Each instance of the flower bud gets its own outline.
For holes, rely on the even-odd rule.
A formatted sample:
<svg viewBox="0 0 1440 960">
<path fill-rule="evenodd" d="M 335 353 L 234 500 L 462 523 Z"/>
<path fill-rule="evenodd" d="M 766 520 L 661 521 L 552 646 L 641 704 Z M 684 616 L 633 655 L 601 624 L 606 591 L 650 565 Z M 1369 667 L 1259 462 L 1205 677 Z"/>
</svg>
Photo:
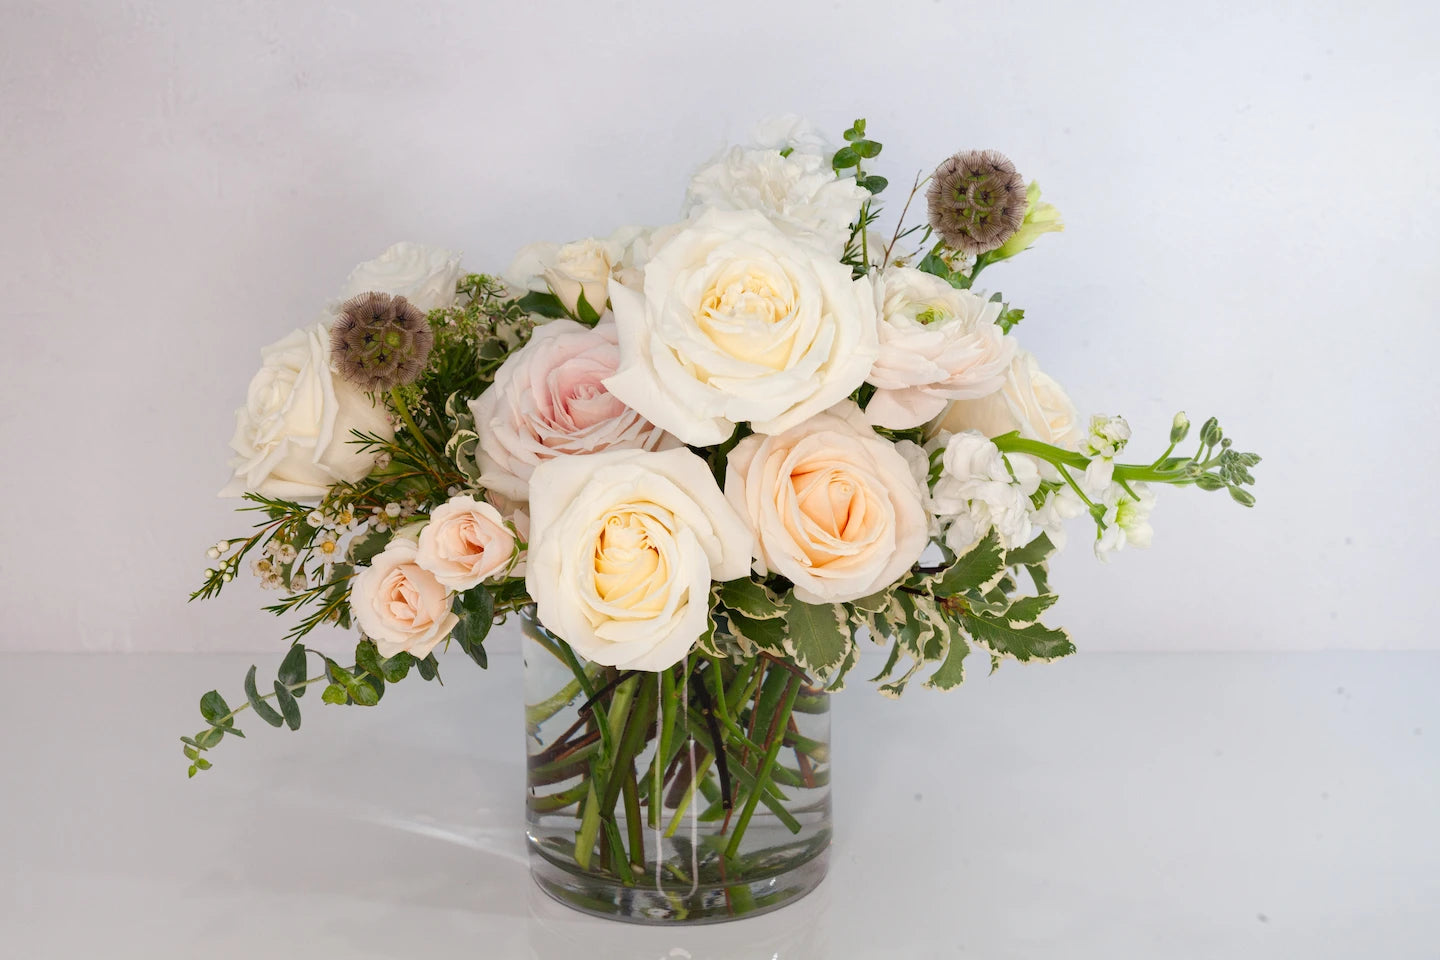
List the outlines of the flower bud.
<svg viewBox="0 0 1440 960">
<path fill-rule="evenodd" d="M 1210 491 L 1215 491 L 1221 489 L 1226 486 L 1225 482 L 1219 477 L 1213 474 L 1202 474 L 1195 479 L 1195 485 L 1203 490 Z"/>
<path fill-rule="evenodd" d="M 1176 414 L 1172 424 L 1170 436 L 1170 442 L 1172 445 L 1182 442 L 1188 434 L 1191 425 L 1185 413 L 1182 411 Z"/>
<path fill-rule="evenodd" d="M 1212 447 L 1219 444 L 1223 436 L 1223 433 L 1216 418 L 1212 417 L 1205 422 L 1201 429 L 1200 437 L 1202 442 L 1207 446 Z"/>
</svg>

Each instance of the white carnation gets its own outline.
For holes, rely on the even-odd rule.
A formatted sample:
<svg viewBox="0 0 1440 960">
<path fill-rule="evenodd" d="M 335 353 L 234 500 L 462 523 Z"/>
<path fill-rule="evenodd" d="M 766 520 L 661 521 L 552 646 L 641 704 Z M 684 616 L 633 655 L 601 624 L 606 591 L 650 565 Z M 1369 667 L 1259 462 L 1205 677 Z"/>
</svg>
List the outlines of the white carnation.
<svg viewBox="0 0 1440 960">
<path fill-rule="evenodd" d="M 378 257 L 357 266 L 347 279 L 339 297 L 342 302 L 362 293 L 381 292 L 404 297 L 422 311 L 453 306 L 457 295 L 457 284 L 462 274 L 460 253 L 411 242 L 401 242 L 393 245 Z"/>
</svg>

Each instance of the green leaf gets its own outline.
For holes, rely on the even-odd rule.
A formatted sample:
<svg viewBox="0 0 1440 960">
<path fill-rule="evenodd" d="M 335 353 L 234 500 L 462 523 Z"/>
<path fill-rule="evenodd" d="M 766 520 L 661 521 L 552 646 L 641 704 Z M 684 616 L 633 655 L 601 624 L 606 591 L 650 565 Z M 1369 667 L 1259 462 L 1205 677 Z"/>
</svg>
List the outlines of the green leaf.
<svg viewBox="0 0 1440 960">
<path fill-rule="evenodd" d="M 994 654 L 1008 656 L 1020 661 L 1048 661 L 1073 653 L 1075 649 L 1067 632 L 1063 629 L 1049 628 L 1037 623 L 1020 626 L 989 618 L 961 613 L 963 623 L 970 635 Z"/>
<path fill-rule="evenodd" d="M 756 647 L 774 653 L 783 653 L 786 649 L 787 630 L 784 619 L 754 619 L 732 612 L 728 616 L 732 631 Z"/>
<path fill-rule="evenodd" d="M 388 683 L 394 683 L 404 679 L 415 662 L 414 656 L 403 651 L 395 656 L 387 659 L 381 663 L 383 679 Z"/>
<path fill-rule="evenodd" d="M 189 746 L 185 746 L 183 749 L 184 754 L 188 760 L 189 759 L 193 761 L 199 758 L 199 753 L 196 748 Z"/>
<path fill-rule="evenodd" d="M 592 328 L 598 321 L 601 313 L 589 303 L 582 288 L 578 296 L 576 310 L 578 321 Z"/>
<path fill-rule="evenodd" d="M 326 671 L 333 684 L 338 684 L 344 691 L 352 703 L 364 706 L 372 706 L 379 702 L 380 695 L 373 686 L 327 658 L 326 663 Z"/>
<path fill-rule="evenodd" d="M 220 728 L 212 727 L 197 734 L 195 743 L 198 748 L 204 750 L 212 748 L 220 742 L 223 738 L 223 732 Z"/>
<path fill-rule="evenodd" d="M 357 644 L 355 655 L 357 667 L 362 670 L 375 676 L 383 676 L 382 660 L 374 641 L 366 637 Z"/>
<path fill-rule="evenodd" d="M 868 159 L 879 155 L 882 149 L 882 145 L 878 142 L 866 139 L 860 139 L 851 142 L 850 147 L 858 157 Z"/>
<path fill-rule="evenodd" d="M 488 665 L 488 659 L 482 645 L 493 624 L 494 616 L 494 600 L 485 586 L 478 586 L 457 595 L 452 608 L 459 619 L 452 635 L 466 654 L 483 669 Z"/>
<path fill-rule="evenodd" d="M 298 730 L 301 724 L 301 715 L 297 700 L 286 686 L 278 680 L 274 683 L 275 697 L 282 711 L 284 722 L 293 731 Z"/>
<path fill-rule="evenodd" d="M 858 611 L 865 613 L 880 613 L 890 606 L 892 596 L 888 588 L 850 602 L 849 605 Z"/>
<path fill-rule="evenodd" d="M 888 185 L 888 180 L 882 176 L 876 175 L 869 175 L 858 178 L 857 183 L 858 185 L 872 194 L 877 194 L 883 191 Z"/>
<path fill-rule="evenodd" d="M 1042 594 L 1035 596 L 1021 597 L 1010 604 L 1004 615 L 1004 619 L 1015 624 L 1033 623 L 1059 599 L 1053 594 Z"/>
<path fill-rule="evenodd" d="M 278 671 L 278 678 L 282 684 L 292 687 L 301 684 L 306 678 L 306 651 L 303 645 L 295 642 L 285 656 Z M 305 688 L 300 686 L 293 695 L 297 697 L 302 696 Z"/>
<path fill-rule="evenodd" d="M 245 694 L 254 712 L 265 722 L 274 727 L 280 727 L 284 721 L 281 715 L 260 697 L 256 684 L 256 677 L 257 667 L 252 665 L 247 674 L 244 685 Z"/>
<path fill-rule="evenodd" d="M 233 718 L 228 715 L 232 712 L 223 698 L 215 689 L 203 695 L 200 701 L 200 712 L 205 720 L 215 726 L 223 725 L 228 726 L 233 724 Z"/>
<path fill-rule="evenodd" d="M 530 292 L 514 301 L 522 310 L 552 319 L 567 318 L 568 314 L 558 298 L 553 293 L 543 292 Z"/>
<path fill-rule="evenodd" d="M 717 587 L 717 595 L 726 606 L 752 619 L 777 619 L 784 617 L 785 609 L 779 597 L 762 584 L 748 578 L 744 578 L 722 583 Z"/>
<path fill-rule="evenodd" d="M 393 536 L 393 532 L 387 531 L 382 533 L 372 529 L 352 540 L 348 549 L 348 557 L 353 564 L 360 565 L 368 565 L 378 554 L 382 552 Z"/>
<path fill-rule="evenodd" d="M 325 688 L 322 694 L 322 702 L 330 704 L 336 704 L 343 705 L 347 703 L 348 697 L 343 687 L 337 684 L 332 683 Z"/>
<path fill-rule="evenodd" d="M 197 771 L 197 766 L 193 764 L 188 767 L 187 778 L 192 778 L 196 775 Z"/>
<path fill-rule="evenodd" d="M 423 680 L 428 681 L 437 679 L 439 675 L 439 667 L 438 662 L 432 652 L 422 659 L 417 661 L 415 665 Z"/>
<path fill-rule="evenodd" d="M 993 528 L 988 535 L 944 570 L 934 585 L 933 594 L 938 597 L 951 597 L 970 591 L 987 592 L 1004 576 L 1006 565 L 998 534 Z"/>
<path fill-rule="evenodd" d="M 851 146 L 847 146 L 839 149 L 834 155 L 832 159 L 832 168 L 838 171 L 858 165 L 860 158 Z"/>
<path fill-rule="evenodd" d="M 964 633 L 957 622 L 947 620 L 946 627 L 949 632 L 949 638 L 947 654 L 940 666 L 924 683 L 927 688 L 942 690 L 950 690 L 960 685 L 964 679 L 964 661 L 969 652 L 969 647 Z"/>
<path fill-rule="evenodd" d="M 843 608 L 837 604 L 810 604 L 791 598 L 786 620 L 790 646 L 799 665 L 819 674 L 823 674 L 838 666 L 844 659 L 852 640 Z"/>
<path fill-rule="evenodd" d="M 213 765 L 210 761 L 204 758 L 197 758 L 195 761 L 195 766 L 202 771 L 211 769 Z"/>
<path fill-rule="evenodd" d="M 1005 557 L 1005 566 L 1028 566 L 1040 563 L 1048 559 L 1054 551 L 1054 545 L 1046 533 L 1043 533 L 1024 546 L 1008 551 Z"/>
</svg>

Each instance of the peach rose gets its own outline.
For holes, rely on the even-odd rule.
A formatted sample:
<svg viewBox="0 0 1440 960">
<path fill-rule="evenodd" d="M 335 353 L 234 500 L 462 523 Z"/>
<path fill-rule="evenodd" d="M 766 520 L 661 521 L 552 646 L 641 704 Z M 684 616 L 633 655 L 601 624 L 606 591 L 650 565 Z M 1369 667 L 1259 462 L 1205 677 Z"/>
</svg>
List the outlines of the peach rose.
<svg viewBox="0 0 1440 960">
<path fill-rule="evenodd" d="M 424 657 L 453 630 L 459 619 L 451 610 L 451 594 L 437 578 L 417 563 L 417 542 L 404 535 L 396 535 L 370 564 L 359 571 L 352 584 L 351 609 L 362 631 L 375 642 L 380 654 L 387 658 L 406 651 L 417 657 Z"/>
<path fill-rule="evenodd" d="M 497 509 L 468 495 L 460 495 L 433 510 L 428 522 L 419 535 L 416 563 L 431 574 L 444 586 L 457 591 L 467 590 L 506 569 L 515 553 L 516 540 Z"/>
<path fill-rule="evenodd" d="M 757 537 L 759 565 L 791 579 L 796 597 L 808 603 L 832 603 L 858 599 L 890 585 L 914 564 L 929 541 L 929 523 L 921 489 L 909 464 L 893 444 L 876 434 L 854 403 L 846 401 L 778 435 L 749 435 L 729 454 L 725 487 L 727 497 L 746 520 Z"/>
</svg>

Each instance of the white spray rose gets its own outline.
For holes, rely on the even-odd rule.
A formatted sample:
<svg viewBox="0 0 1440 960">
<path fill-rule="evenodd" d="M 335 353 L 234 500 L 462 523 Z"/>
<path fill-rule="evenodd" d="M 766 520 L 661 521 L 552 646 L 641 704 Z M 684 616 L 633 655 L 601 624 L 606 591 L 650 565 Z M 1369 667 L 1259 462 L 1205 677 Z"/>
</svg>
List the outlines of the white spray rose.
<svg viewBox="0 0 1440 960">
<path fill-rule="evenodd" d="M 866 408 L 867 418 L 875 425 L 893 429 L 907 429 L 921 425 L 941 414 L 948 400 L 984 398 L 1002 388 L 1017 347 L 1014 340 L 995 325 L 1003 304 L 990 301 L 970 291 L 957 289 L 939 277 L 911 268 L 889 268 L 876 279 L 875 289 L 879 316 L 879 353 L 867 380 L 878 388 Z"/>
<path fill-rule="evenodd" d="M 451 609 L 451 594 L 437 578 L 418 564 L 416 540 L 404 535 L 396 535 L 368 566 L 360 568 L 352 583 L 351 608 L 362 631 L 375 642 L 380 655 L 389 658 L 403 651 L 421 659 L 450 634 L 459 620 Z"/>
<path fill-rule="evenodd" d="M 679 443 L 607 391 L 604 381 L 618 369 L 620 358 L 615 324 L 607 317 L 591 329 L 568 319 L 556 320 L 536 328 L 528 344 L 509 356 L 497 371 L 492 385 L 470 404 L 479 438 L 475 453 L 482 487 L 513 502 L 528 501 L 532 473 L 539 464 L 558 455 L 589 454 L 612 448 L 658 449 Z"/>
<path fill-rule="evenodd" d="M 432 511 L 428 521 L 419 534 L 416 563 L 429 572 L 444 586 L 457 591 L 468 590 L 485 580 L 503 572 L 509 567 L 516 548 L 515 536 L 495 507 L 465 494 L 452 498 Z"/>
<path fill-rule="evenodd" d="M 973 429 L 991 438 L 1017 430 L 1023 438 L 1038 440 L 1067 449 L 1076 450 L 1083 434 L 1076 408 L 1059 384 L 1043 372 L 1032 354 L 1019 348 L 1007 371 L 1000 390 L 979 399 L 955 401 L 932 425 L 932 432 L 941 429 L 955 433 Z"/>
<path fill-rule="evenodd" d="M 749 150 L 734 146 L 695 174 L 687 191 L 685 211 L 687 215 L 710 209 L 760 212 L 790 236 L 819 247 L 836 260 L 843 254 L 851 225 L 869 194 L 853 177 L 837 177 L 828 159 L 814 154 L 797 152 L 787 157 L 773 149 Z"/>
<path fill-rule="evenodd" d="M 756 212 L 709 211 L 654 253 L 644 270 L 643 294 L 612 282 L 611 299 L 620 336 L 620 372 L 604 381 L 612 393 L 650 420 L 691 445 L 717 444 L 730 436 L 736 423 L 749 421 L 758 433 L 780 433 L 837 403 L 864 382 L 878 348 L 873 296 L 868 279 L 851 280 L 850 269 L 809 246 L 795 242 Z"/>
<path fill-rule="evenodd" d="M 236 474 L 219 495 L 236 497 L 248 492 L 289 499 L 319 498 L 337 481 L 355 482 L 366 476 L 373 467 L 376 453 L 364 451 L 352 441 L 352 429 L 391 438 L 394 434 L 385 410 L 358 387 L 331 373 L 329 324 L 323 322 L 295 331 L 261 350 L 262 366 L 250 382 L 245 405 L 236 410 L 236 429 L 230 445 L 237 455 L 230 462 Z"/>
<path fill-rule="evenodd" d="M 389 247 L 380 257 L 357 266 L 347 279 L 339 297 L 342 302 L 360 294 L 374 291 L 404 297 L 422 311 L 453 306 L 457 295 L 456 288 L 462 273 L 460 254 L 438 248 L 410 242 L 402 242 Z"/>
<path fill-rule="evenodd" d="M 912 466 L 893 444 L 876 434 L 854 403 L 844 402 L 776 436 L 749 435 L 728 455 L 725 495 L 746 519 L 756 536 L 758 569 L 779 573 L 792 581 L 796 598 L 808 603 L 833 603 L 859 599 L 890 585 L 916 562 L 929 541 L 929 520 Z"/>
<path fill-rule="evenodd" d="M 709 628 L 711 581 L 736 579 L 748 574 L 753 539 L 748 528 L 724 497 L 704 461 L 686 449 L 659 452 L 617 451 L 548 460 L 534 472 L 530 503 L 533 538 L 529 547 L 526 585 L 542 623 L 590 661 L 623 669 L 663 671 L 681 660 Z"/>
<path fill-rule="evenodd" d="M 596 314 L 605 312 L 610 279 L 633 267 L 626 261 L 633 256 L 632 246 L 647 233 L 642 227 L 624 227 L 607 238 L 589 238 L 564 244 L 544 242 L 530 244 L 520 249 L 505 274 L 506 284 L 519 289 L 553 293 L 572 316 L 579 316 L 579 303 L 582 293 L 586 302 Z"/>
<path fill-rule="evenodd" d="M 1030 457 L 1012 455 L 1007 459 L 990 440 L 977 431 L 966 431 L 950 437 L 942 458 L 943 470 L 932 491 L 932 508 L 946 526 L 946 543 L 956 554 L 963 554 L 977 543 L 993 528 L 998 532 L 1002 545 L 1008 549 L 1022 546 L 1034 538 L 1035 530 L 1031 495 L 1039 488 L 1040 478 L 1035 462 Z"/>
</svg>

